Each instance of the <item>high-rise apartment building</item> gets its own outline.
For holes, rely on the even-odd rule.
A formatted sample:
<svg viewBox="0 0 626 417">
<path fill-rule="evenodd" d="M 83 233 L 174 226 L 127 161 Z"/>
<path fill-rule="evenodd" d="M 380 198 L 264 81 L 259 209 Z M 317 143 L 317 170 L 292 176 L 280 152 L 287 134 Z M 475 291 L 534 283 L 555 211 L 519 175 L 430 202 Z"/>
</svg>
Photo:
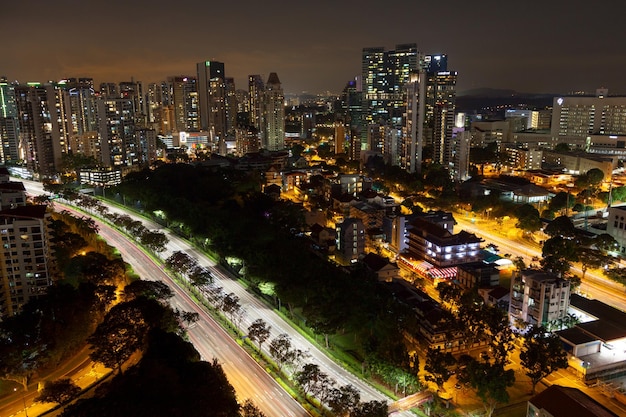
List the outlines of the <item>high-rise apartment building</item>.
<svg viewBox="0 0 626 417">
<path fill-rule="evenodd" d="M 260 75 L 256 74 L 257 75 L 250 75 L 248 78 L 249 104 L 250 124 L 253 126 L 262 134 L 264 122 L 263 118 L 264 108 L 264 94 L 265 88 L 264 83 Z"/>
<path fill-rule="evenodd" d="M 264 109 L 265 133 L 263 139 L 263 148 L 272 151 L 276 151 L 284 149 L 285 127 L 285 118 L 284 95 L 281 83 L 276 73 L 272 72 L 269 76 L 266 84 L 265 93 Z"/>
<path fill-rule="evenodd" d="M 216 61 L 205 61 L 197 64 L 198 90 L 198 101 L 200 113 L 200 129 L 211 132 L 212 137 L 212 141 L 217 142 L 218 139 L 225 136 L 227 129 L 226 96 L 226 81 L 224 63 Z"/>
<path fill-rule="evenodd" d="M 2 245 L 0 249 L 0 317 L 6 317 L 19 313 L 23 305 L 32 299 L 37 298 L 45 294 L 52 283 L 52 274 L 51 247 L 49 227 L 50 214 L 46 212 L 46 205 L 37 205 L 33 206 L 21 206 L 0 210 L 0 237 Z"/>
<path fill-rule="evenodd" d="M 170 99 L 173 106 L 174 120 L 174 125 L 173 132 L 192 131 L 198 131 L 200 127 L 199 108 L 199 101 L 197 85 L 197 81 L 195 77 L 185 76 L 173 76 L 168 78 L 168 83 L 170 91 Z"/>
<path fill-rule="evenodd" d="M 2 282 L 2 292 L 0 296 L 0 316 L 8 316 L 18 313 L 23 305 L 33 298 L 37 298 L 45 294 L 52 283 L 50 259 L 50 248 L 48 226 L 49 216 L 46 212 L 46 206 L 25 206 L 0 211 L 0 232 L 3 246 L 0 259 L 0 263 Z"/>
<path fill-rule="evenodd" d="M 106 167 L 121 167 L 131 165 L 133 162 L 128 160 L 129 155 L 133 153 L 136 126 L 133 118 L 134 104 L 131 98 L 108 98 L 102 97 L 97 100 L 97 106 L 99 118 L 99 125 L 98 129 L 101 140 L 100 147 L 100 155 L 96 159 Z"/>
<path fill-rule="evenodd" d="M 409 80 L 411 73 L 419 70 L 422 62 L 421 54 L 417 50 L 416 44 L 402 44 L 396 46 L 396 50 L 386 51 L 383 47 L 364 48 L 362 54 L 362 75 L 365 113 L 365 120 L 367 124 L 375 123 L 402 126 L 406 103 L 406 97 L 405 85 Z"/>
<path fill-rule="evenodd" d="M 409 172 L 419 172 L 421 168 L 423 146 L 430 145 L 433 149 L 433 162 L 439 164 L 449 170 L 454 164 L 454 152 L 453 129 L 455 125 L 456 93 L 456 87 L 457 73 L 453 71 L 428 72 L 428 69 L 447 69 L 447 57 L 443 55 L 426 55 L 424 67 L 418 72 L 414 72 L 406 85 L 407 97 L 407 107 L 404 134 L 405 143 L 402 147 L 406 154 L 399 160 Z"/>
<path fill-rule="evenodd" d="M 132 100 L 133 106 L 133 116 L 135 120 L 135 125 L 139 127 L 145 127 L 147 124 L 147 114 L 145 106 L 145 100 L 143 92 L 143 86 L 141 82 L 132 80 L 128 82 L 120 82 L 119 84 L 120 98 Z"/>
<path fill-rule="evenodd" d="M 15 94 L 14 85 L 9 83 L 5 77 L 0 77 L 0 163 L 4 164 L 8 162 L 16 162 L 22 159 L 20 154 L 18 114 L 15 99 Z"/>
<path fill-rule="evenodd" d="M 433 162 L 437 163 L 448 169 L 452 159 L 452 130 L 454 126 L 454 120 L 456 105 L 456 89 L 457 73 L 452 71 L 444 71 L 435 73 L 427 73 L 427 78 L 425 116 L 425 127 L 426 143 L 432 144 L 433 150 Z"/>
<path fill-rule="evenodd" d="M 24 159 L 27 167 L 38 179 L 53 178 L 59 170 L 62 155 L 67 153 L 69 144 L 68 125 L 68 117 L 66 113 L 65 94 L 58 84 L 48 84 L 30 83 L 26 85 L 15 86 L 15 94 L 19 123 L 19 141 L 23 149 Z"/>
</svg>

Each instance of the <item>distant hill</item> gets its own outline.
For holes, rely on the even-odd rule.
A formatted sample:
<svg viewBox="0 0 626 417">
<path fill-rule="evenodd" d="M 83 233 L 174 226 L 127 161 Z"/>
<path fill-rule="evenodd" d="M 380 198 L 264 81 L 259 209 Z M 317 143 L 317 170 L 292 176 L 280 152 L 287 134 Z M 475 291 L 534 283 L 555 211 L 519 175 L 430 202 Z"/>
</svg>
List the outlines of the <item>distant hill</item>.
<svg viewBox="0 0 626 417">
<path fill-rule="evenodd" d="M 463 91 L 457 93 L 457 97 L 466 96 L 494 97 L 504 97 L 513 95 L 517 95 L 521 94 L 514 90 L 505 89 L 483 88 L 474 89 Z"/>
<path fill-rule="evenodd" d="M 504 112 L 503 108 L 522 107 L 526 107 L 534 109 L 541 109 L 552 106 L 553 100 L 558 94 L 521 93 L 514 90 L 486 88 L 478 88 L 457 93 L 456 105 L 457 111 L 462 112 L 473 113 L 478 112 L 482 113 L 491 111 L 495 113 Z"/>
</svg>

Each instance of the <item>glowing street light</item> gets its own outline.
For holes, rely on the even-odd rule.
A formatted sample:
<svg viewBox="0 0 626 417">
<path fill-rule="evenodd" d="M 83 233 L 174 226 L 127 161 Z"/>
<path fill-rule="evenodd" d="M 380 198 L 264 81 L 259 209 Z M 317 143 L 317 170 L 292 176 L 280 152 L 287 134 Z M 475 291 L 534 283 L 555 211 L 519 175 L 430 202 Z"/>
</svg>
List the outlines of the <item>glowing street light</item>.
<svg viewBox="0 0 626 417">
<path fill-rule="evenodd" d="M 25 416 L 26 417 L 28 417 L 26 404 L 25 401 L 25 395 L 23 391 L 22 395 L 23 405 L 24 408 L 23 408 Z M 17 392 L 17 388 L 13 388 L 14 392 Z"/>
</svg>

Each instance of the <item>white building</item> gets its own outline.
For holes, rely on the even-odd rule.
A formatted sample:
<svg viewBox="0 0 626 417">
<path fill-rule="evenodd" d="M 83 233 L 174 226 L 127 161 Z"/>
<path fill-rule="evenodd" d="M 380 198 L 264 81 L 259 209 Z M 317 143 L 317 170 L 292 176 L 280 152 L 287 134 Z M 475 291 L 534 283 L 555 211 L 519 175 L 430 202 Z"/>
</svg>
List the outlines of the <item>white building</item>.
<svg viewBox="0 0 626 417">
<path fill-rule="evenodd" d="M 534 326 L 542 326 L 550 322 L 566 317 L 568 312 L 570 295 L 570 282 L 550 273 L 539 270 L 527 269 L 517 273 L 512 279 L 509 311 L 511 322 L 519 320 Z"/>
</svg>

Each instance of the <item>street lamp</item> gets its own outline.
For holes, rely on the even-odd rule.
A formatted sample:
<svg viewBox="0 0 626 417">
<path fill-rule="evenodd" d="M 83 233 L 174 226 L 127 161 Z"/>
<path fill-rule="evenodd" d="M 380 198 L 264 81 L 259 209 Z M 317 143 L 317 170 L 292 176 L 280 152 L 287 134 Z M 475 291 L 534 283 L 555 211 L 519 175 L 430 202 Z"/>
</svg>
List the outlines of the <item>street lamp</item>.
<svg viewBox="0 0 626 417">
<path fill-rule="evenodd" d="M 25 400 L 25 395 L 23 391 L 22 395 L 23 405 L 24 408 L 23 408 L 25 416 L 26 417 L 28 417 L 26 405 Z M 17 388 L 14 388 L 14 392 L 17 392 Z"/>
</svg>

